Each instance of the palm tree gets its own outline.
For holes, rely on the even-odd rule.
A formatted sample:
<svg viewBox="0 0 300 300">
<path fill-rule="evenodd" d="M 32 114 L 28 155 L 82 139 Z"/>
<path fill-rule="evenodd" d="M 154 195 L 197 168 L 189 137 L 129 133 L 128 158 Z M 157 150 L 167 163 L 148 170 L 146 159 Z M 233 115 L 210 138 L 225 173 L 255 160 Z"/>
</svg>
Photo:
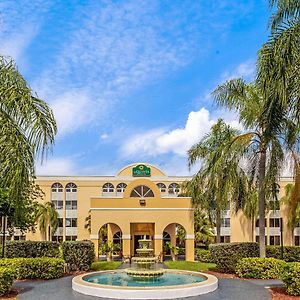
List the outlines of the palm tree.
<svg viewBox="0 0 300 300">
<path fill-rule="evenodd" d="M 200 161 L 202 165 L 200 169 L 192 179 L 192 180 L 186 183 L 185 188 L 188 193 L 192 198 L 193 204 L 203 210 L 208 212 L 210 219 L 216 224 L 217 238 L 217 242 L 220 243 L 221 220 L 223 211 L 227 208 L 231 201 L 235 202 L 236 211 L 241 207 L 242 197 L 246 191 L 247 179 L 244 172 L 239 166 L 239 161 L 243 148 L 236 144 L 227 151 L 229 145 L 238 131 L 232 128 L 221 119 L 211 128 L 209 133 L 198 143 L 188 150 L 188 161 L 189 167 L 193 166 L 196 162 Z"/>
<path fill-rule="evenodd" d="M 54 143 L 54 139 L 56 132 L 56 124 L 51 109 L 44 101 L 33 95 L 32 91 L 24 79 L 11 59 L 0 56 L 0 167 L 0 188 L 8 188 L 10 194 L 9 198 L 14 202 L 22 201 L 25 192 L 33 181 L 35 172 L 34 167 L 35 158 L 39 157 L 42 159 Z M 16 214 L 18 212 L 16 206 Z"/>
<path fill-rule="evenodd" d="M 209 218 L 206 213 L 198 209 L 196 209 L 194 213 L 194 221 L 195 239 L 196 245 L 202 244 L 207 246 L 211 243 L 213 242 L 214 238 L 213 225 L 210 221 Z"/>
<path fill-rule="evenodd" d="M 291 152 L 294 165 L 295 186 L 291 198 L 289 209 L 290 216 L 295 212 L 300 201 L 300 157 L 299 152 L 300 108 L 300 4 L 299 0 L 269 0 L 271 7 L 277 7 L 271 18 L 271 33 L 268 41 L 264 44 L 259 53 L 257 81 L 266 99 L 265 110 L 266 115 L 269 122 L 272 126 L 271 130 L 281 131 L 285 139 L 287 150 Z M 287 117 L 283 118 L 284 114 Z"/>
<path fill-rule="evenodd" d="M 45 204 L 38 203 L 38 210 L 36 218 L 36 220 L 39 224 L 39 229 L 44 236 L 45 240 L 49 240 L 50 241 L 52 236 L 54 235 L 58 227 L 58 220 L 59 216 L 58 213 L 55 208 L 54 204 L 50 202 L 46 202 Z"/>
<path fill-rule="evenodd" d="M 288 227 L 291 231 L 292 235 L 293 238 L 294 236 L 294 230 L 298 225 L 300 221 L 300 202 L 294 210 L 293 196 L 295 193 L 295 185 L 293 184 L 287 184 L 285 187 L 285 195 L 281 198 L 281 202 L 282 204 L 287 205 L 289 213 L 288 216 Z"/>
<path fill-rule="evenodd" d="M 236 136 L 232 145 L 237 144 L 245 147 L 244 157 L 246 158 L 249 166 L 250 181 L 257 180 L 258 184 L 259 214 L 259 234 L 260 256 L 264 258 L 266 254 L 265 241 L 265 222 L 266 200 L 275 195 L 274 187 L 276 185 L 284 155 L 280 141 L 280 137 L 279 132 L 274 129 L 270 123 L 269 116 L 266 112 L 265 107 L 266 100 L 260 88 L 255 84 L 248 84 L 242 79 L 232 79 L 217 87 L 213 93 L 214 97 L 218 104 L 236 112 L 239 114 L 239 120 L 247 132 L 240 135 Z M 273 118 L 276 118 L 276 113 Z"/>
</svg>

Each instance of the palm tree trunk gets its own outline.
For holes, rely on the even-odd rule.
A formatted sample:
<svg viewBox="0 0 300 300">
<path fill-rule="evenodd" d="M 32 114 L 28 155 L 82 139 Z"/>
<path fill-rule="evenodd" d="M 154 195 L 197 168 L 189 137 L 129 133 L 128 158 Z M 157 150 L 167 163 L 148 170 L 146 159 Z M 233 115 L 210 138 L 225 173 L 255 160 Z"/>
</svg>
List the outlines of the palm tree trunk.
<svg viewBox="0 0 300 300">
<path fill-rule="evenodd" d="M 260 257 L 263 258 L 266 256 L 265 234 L 265 189 L 266 157 L 266 149 L 264 145 L 261 145 L 260 153 L 259 170 L 259 175 L 258 173 L 259 181 L 259 243 Z"/>
<path fill-rule="evenodd" d="M 255 226 L 254 228 L 255 224 L 255 218 L 253 217 L 251 217 L 251 232 L 252 242 L 255 242 L 255 237 L 254 230 Z"/>
<path fill-rule="evenodd" d="M 216 217 L 216 234 L 217 232 L 216 242 L 219 243 L 221 242 L 221 214 L 219 210 L 217 208 Z"/>
</svg>

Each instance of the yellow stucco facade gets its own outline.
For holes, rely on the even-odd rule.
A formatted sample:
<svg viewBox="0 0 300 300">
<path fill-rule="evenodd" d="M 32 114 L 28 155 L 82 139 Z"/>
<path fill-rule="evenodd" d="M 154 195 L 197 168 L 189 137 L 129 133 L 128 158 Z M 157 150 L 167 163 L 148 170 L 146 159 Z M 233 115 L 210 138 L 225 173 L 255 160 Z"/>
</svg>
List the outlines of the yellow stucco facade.
<svg viewBox="0 0 300 300">
<path fill-rule="evenodd" d="M 58 240 L 93 240 L 97 254 L 98 253 L 100 230 L 104 224 L 108 224 L 107 231 L 108 240 L 112 240 L 118 235 L 122 245 L 122 253 L 125 257 L 134 255 L 137 246 L 136 241 L 140 236 L 147 235 L 151 239 L 155 255 L 160 256 L 163 252 L 163 244 L 166 237 L 172 245 L 176 245 L 176 224 L 180 224 L 185 230 L 185 259 L 194 261 L 194 213 L 190 197 L 180 197 L 180 184 L 191 177 L 169 176 L 155 166 L 145 163 L 137 163 L 125 167 L 113 176 L 39 176 L 36 182 L 45 193 L 44 202 L 51 201 L 55 204 L 60 220 L 59 227 L 53 239 Z M 236 215 L 232 210 L 224 211 L 221 230 L 222 242 L 248 241 L 255 240 L 258 233 L 258 228 L 240 212 Z M 278 219 L 282 216 L 284 223 L 284 245 L 299 244 L 300 228 L 296 228 L 294 235 L 287 229 L 287 212 L 285 207 L 281 207 L 280 210 L 272 211 L 266 216 L 267 227 L 266 232 L 268 244 L 278 244 L 280 233 L 280 229 L 278 225 Z M 26 240 L 41 240 L 46 238 L 37 229 L 36 233 L 29 232 L 26 236 Z M 284 186 L 293 181 L 290 179 L 281 179 L 279 197 L 284 194 Z"/>
</svg>

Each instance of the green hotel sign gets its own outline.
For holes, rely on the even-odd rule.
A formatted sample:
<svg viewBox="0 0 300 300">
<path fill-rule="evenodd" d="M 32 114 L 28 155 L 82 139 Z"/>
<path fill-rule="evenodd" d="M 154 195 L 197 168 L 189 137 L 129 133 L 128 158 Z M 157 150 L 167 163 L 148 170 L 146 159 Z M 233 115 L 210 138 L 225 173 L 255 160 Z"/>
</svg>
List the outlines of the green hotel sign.
<svg viewBox="0 0 300 300">
<path fill-rule="evenodd" d="M 151 169 L 145 165 L 144 165 L 140 164 L 142 165 L 138 165 L 134 167 L 133 166 L 132 172 L 132 176 L 135 177 L 150 177 L 151 175 Z"/>
</svg>

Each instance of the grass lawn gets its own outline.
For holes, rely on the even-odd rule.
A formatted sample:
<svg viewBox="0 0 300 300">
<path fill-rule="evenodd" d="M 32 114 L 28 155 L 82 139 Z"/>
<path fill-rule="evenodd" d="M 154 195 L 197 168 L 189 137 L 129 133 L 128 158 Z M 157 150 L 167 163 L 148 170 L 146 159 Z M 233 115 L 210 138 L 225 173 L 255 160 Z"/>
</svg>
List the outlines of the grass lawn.
<svg viewBox="0 0 300 300">
<path fill-rule="evenodd" d="M 215 264 L 211 263 L 196 262 L 180 261 L 168 261 L 163 263 L 171 269 L 187 270 L 192 271 L 206 271 L 210 269 L 214 269 L 216 266 Z"/>
<path fill-rule="evenodd" d="M 118 261 L 105 262 L 107 261 L 102 261 L 100 262 L 96 262 L 92 263 L 91 269 L 95 271 L 107 270 L 111 270 L 116 269 L 123 263 Z"/>
</svg>

